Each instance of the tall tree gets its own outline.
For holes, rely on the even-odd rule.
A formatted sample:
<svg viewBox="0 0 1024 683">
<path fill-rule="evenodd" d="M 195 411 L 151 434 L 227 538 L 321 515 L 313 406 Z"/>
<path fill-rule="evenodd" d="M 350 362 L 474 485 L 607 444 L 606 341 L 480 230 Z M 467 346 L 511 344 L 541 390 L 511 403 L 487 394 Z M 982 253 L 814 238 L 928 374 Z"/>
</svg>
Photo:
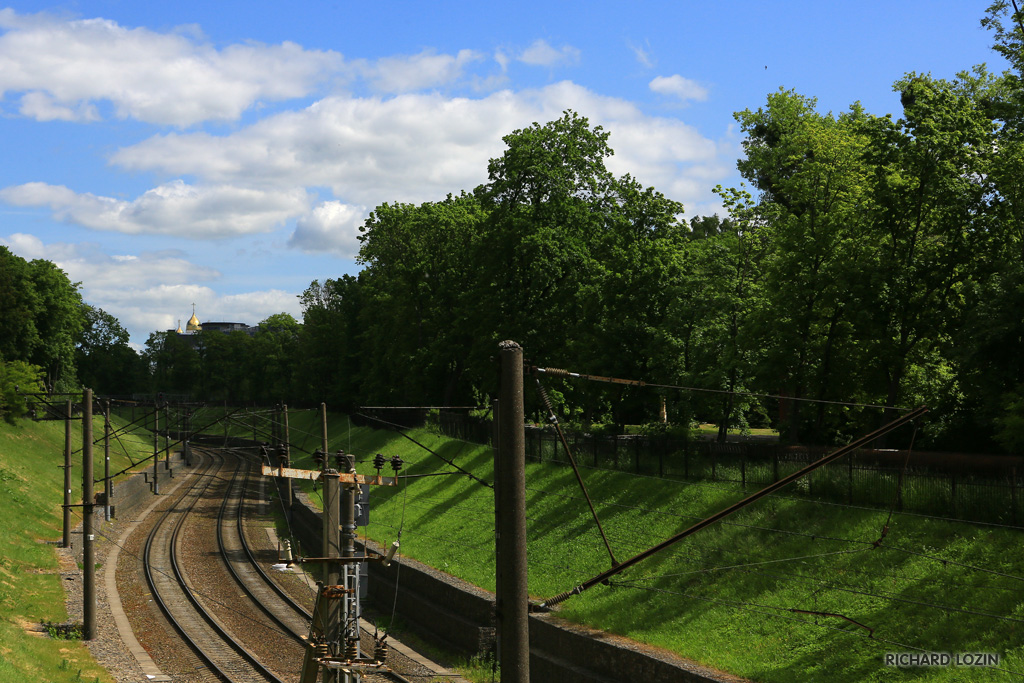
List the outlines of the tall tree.
<svg viewBox="0 0 1024 683">
<path fill-rule="evenodd" d="M 129 344 L 129 334 L 116 318 L 100 308 L 82 304 L 85 323 L 76 344 L 76 364 L 82 385 L 93 389 L 97 394 L 129 394 L 143 389 L 145 382 L 145 366 L 139 355 Z"/>
<path fill-rule="evenodd" d="M 860 238 L 866 171 L 862 155 L 865 141 L 857 126 L 864 115 L 858 106 L 838 117 L 817 113 L 815 100 L 782 90 L 769 96 L 767 106 L 754 111 L 747 110 L 736 115 L 747 137 L 744 143 L 746 158 L 737 163 L 742 175 L 760 190 L 760 200 L 746 226 L 753 231 L 763 282 L 764 303 L 754 309 L 751 324 L 759 346 L 764 350 L 758 376 L 763 389 L 801 399 L 834 399 L 848 396 L 856 385 L 856 349 L 852 337 L 854 285 L 865 245 Z M 830 423 L 823 408 L 808 416 L 799 400 L 788 404 L 787 437 L 792 440 L 823 441 L 838 426 Z"/>
<path fill-rule="evenodd" d="M 886 405 L 897 406 L 920 401 L 928 388 L 917 382 L 911 370 L 934 363 L 961 310 L 965 286 L 982 275 L 993 248 L 990 203 L 993 191 L 991 168 L 996 144 L 994 123 L 973 94 L 979 83 L 969 73 L 952 82 L 911 74 L 895 84 L 904 107 L 903 118 L 873 117 L 863 121 L 862 131 L 868 138 L 867 159 L 871 167 L 869 202 L 863 214 L 869 217 L 865 233 L 876 246 L 864 280 L 866 330 L 871 332 L 863 341 L 872 358 L 873 375 L 866 378 L 878 387 Z"/>
<path fill-rule="evenodd" d="M 479 271 L 474 258 L 474 243 L 478 239 L 486 215 L 476 197 L 465 193 L 437 202 L 419 204 L 381 204 L 368 218 L 362 229 L 359 261 L 367 266 L 360 279 L 366 295 L 374 300 L 374 308 L 365 310 L 362 320 L 363 348 L 361 373 L 367 398 L 375 400 L 417 400 L 449 406 L 473 400 L 473 379 L 466 376 L 470 356 L 477 350 L 472 335 L 473 313 L 478 307 L 478 295 L 470 285 Z"/>
</svg>

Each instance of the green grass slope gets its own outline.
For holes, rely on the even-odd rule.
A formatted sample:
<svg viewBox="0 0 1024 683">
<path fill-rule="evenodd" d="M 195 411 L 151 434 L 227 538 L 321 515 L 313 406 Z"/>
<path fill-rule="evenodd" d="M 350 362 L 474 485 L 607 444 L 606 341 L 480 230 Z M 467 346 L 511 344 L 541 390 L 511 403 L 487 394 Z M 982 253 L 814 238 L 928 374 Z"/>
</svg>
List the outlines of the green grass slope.
<svg viewBox="0 0 1024 683">
<path fill-rule="evenodd" d="M 68 619 L 54 546 L 61 538 L 64 430 L 64 422 L 42 422 L 18 421 L 14 425 L 0 421 L 0 518 L 4 532 L 0 539 L 0 682 L 44 681 L 58 683 L 77 681 L 108 681 L 112 680 L 94 661 L 80 641 L 53 639 L 27 633 L 29 627 L 43 622 L 62 623 Z M 75 503 L 81 499 L 81 457 L 79 453 L 73 457 L 72 487 Z M 130 464 L 121 447 L 112 448 L 111 465 L 117 471 Z M 120 440 L 129 452 L 145 450 L 144 441 L 128 435 Z M 103 450 L 94 449 L 96 477 L 103 476 Z M 73 436 L 74 450 L 81 449 L 81 422 L 74 424 Z M 103 432 L 102 417 L 96 417 L 93 436 L 100 437 Z M 77 524 L 81 517 L 76 511 L 72 522 Z M 131 452 L 132 458 L 139 460 L 138 452 Z"/>
<path fill-rule="evenodd" d="M 909 515 L 894 515 L 882 545 L 875 547 L 889 514 L 782 496 L 771 497 L 614 578 L 609 586 L 598 586 L 563 603 L 561 616 L 676 652 L 685 657 L 759 681 L 1011 681 L 1024 679 L 1024 536 L 1019 530 L 950 522 Z M 344 418 L 331 417 L 330 450 L 342 448 L 367 461 L 376 453 L 401 456 L 408 464 L 402 474 L 437 475 L 408 479 L 400 489 L 374 487 L 368 536 L 387 545 L 401 533 L 401 553 L 494 591 L 493 490 L 461 474 L 440 474 L 454 469 L 396 433 L 350 427 Z M 539 599 L 566 591 L 608 567 L 610 561 L 570 468 L 536 463 L 527 465 L 527 503 L 530 594 Z M 738 486 L 667 481 L 608 471 L 584 470 L 583 474 L 618 560 L 626 559 L 746 495 Z M 494 481 L 490 449 L 415 430 L 409 435 L 488 482 Z M 893 668 L 882 664 L 885 653 L 994 653 L 1000 656 L 999 669 L 955 667 Z M 293 417 L 293 443 L 304 433 L 319 435 L 317 415 Z M 366 461 L 358 469 L 369 475 L 373 467 Z M 312 466 L 296 457 L 295 467 Z"/>
</svg>

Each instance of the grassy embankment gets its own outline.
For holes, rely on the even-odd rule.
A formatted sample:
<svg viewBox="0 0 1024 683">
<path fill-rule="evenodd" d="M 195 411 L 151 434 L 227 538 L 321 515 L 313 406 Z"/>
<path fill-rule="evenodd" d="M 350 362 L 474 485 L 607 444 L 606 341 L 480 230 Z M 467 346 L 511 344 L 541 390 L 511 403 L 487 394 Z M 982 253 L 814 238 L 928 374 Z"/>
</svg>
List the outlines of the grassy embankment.
<svg viewBox="0 0 1024 683">
<path fill-rule="evenodd" d="M 54 545 L 61 538 L 62 506 L 64 423 L 19 421 L 13 425 L 0 420 L 0 515 L 4 528 L 0 554 L 0 682 L 43 681 L 57 683 L 80 681 L 112 681 L 109 675 L 98 666 L 80 641 L 56 639 L 31 634 L 25 629 L 41 623 L 63 624 L 68 620 Z M 151 447 L 146 439 L 127 436 L 120 439 L 136 461 Z M 76 454 L 72 460 L 73 499 L 79 503 L 81 496 L 81 454 Z M 111 448 L 111 466 L 117 471 L 131 465 L 121 447 Z M 103 450 L 97 447 L 94 451 L 95 475 L 103 476 Z M 73 451 L 81 448 L 81 421 L 73 425 Z M 103 416 L 95 416 L 94 438 L 103 435 Z M 76 508 L 71 518 L 76 525 L 81 519 Z M 114 417 L 115 426 L 124 422 Z"/>
<path fill-rule="evenodd" d="M 882 548 L 872 548 L 886 522 L 887 511 L 857 509 L 786 497 L 771 497 L 615 578 L 610 587 L 598 586 L 562 604 L 561 616 L 676 652 L 685 657 L 759 681 L 1013 681 L 1024 676 L 988 669 L 942 668 L 898 669 L 882 666 L 886 652 L 998 653 L 1003 669 L 1024 673 L 1024 579 L 1023 535 L 1018 530 L 948 522 L 908 515 L 894 515 Z M 460 474 L 412 479 L 399 489 L 375 489 L 367 535 L 387 545 L 402 527 L 402 552 L 484 588 L 494 590 L 492 490 Z M 527 464 L 530 594 L 539 599 L 565 591 L 608 567 L 610 563 L 569 468 L 550 464 Z M 583 474 L 619 560 L 627 558 L 745 495 L 737 485 L 675 482 L 586 469 Z M 348 426 L 344 417 L 331 416 L 330 449 L 343 448 L 368 461 L 377 452 L 400 455 L 408 463 L 403 473 L 424 474 L 451 470 L 445 463 L 394 433 Z M 487 481 L 493 481 L 490 450 L 417 430 L 410 433 L 431 448 Z M 319 434 L 315 415 L 293 417 L 293 441 Z M 864 626 L 833 616 L 797 612 L 793 609 L 842 615 Z M 372 473 L 370 464 L 361 464 L 359 472 Z M 311 466 L 299 456 L 294 466 Z"/>
</svg>

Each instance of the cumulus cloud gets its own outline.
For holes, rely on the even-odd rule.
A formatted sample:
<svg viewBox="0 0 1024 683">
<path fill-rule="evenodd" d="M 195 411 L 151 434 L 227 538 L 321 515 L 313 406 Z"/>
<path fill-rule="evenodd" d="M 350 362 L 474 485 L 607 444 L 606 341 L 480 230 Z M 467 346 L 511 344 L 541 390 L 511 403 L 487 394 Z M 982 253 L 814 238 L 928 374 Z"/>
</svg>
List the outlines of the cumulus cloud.
<svg viewBox="0 0 1024 683">
<path fill-rule="evenodd" d="M 85 193 L 77 193 L 66 187 L 36 182 L 0 189 L 0 200 L 15 206 L 28 207 L 50 207 L 57 219 L 94 229 L 133 234 L 160 234 L 199 239 L 214 239 L 272 231 L 290 218 L 305 213 L 310 200 L 304 189 L 280 190 L 258 189 L 227 185 L 192 186 L 178 180 L 153 188 L 131 202 Z"/>
<path fill-rule="evenodd" d="M 649 83 L 649 88 L 654 92 L 676 98 L 682 101 L 692 100 L 701 101 L 707 100 L 709 94 L 708 90 L 695 81 L 678 75 L 666 76 L 658 76 Z"/>
<path fill-rule="evenodd" d="M 383 58 L 372 62 L 360 61 L 353 64 L 353 70 L 366 79 L 377 92 L 397 94 L 438 87 L 454 83 L 462 77 L 467 66 L 484 58 L 482 54 L 472 50 L 465 49 L 459 51 L 456 55 L 440 54 L 427 50 L 412 56 L 399 56 Z"/>
<path fill-rule="evenodd" d="M 20 94 L 20 113 L 41 120 L 89 121 L 99 118 L 95 103 L 109 101 L 118 117 L 186 127 L 207 120 L 234 120 L 260 100 L 279 100 L 305 96 L 343 65 L 342 56 L 335 52 L 306 50 L 289 41 L 279 45 L 235 44 L 219 50 L 186 33 L 160 33 L 142 28 L 128 29 L 104 18 L 68 21 L 42 14 L 23 16 L 7 8 L 0 15 L 0 98 L 11 92 Z"/>
<path fill-rule="evenodd" d="M 288 243 L 292 247 L 307 251 L 329 251 L 346 258 L 353 258 L 357 255 L 360 245 L 358 241 L 359 229 L 367 215 L 366 207 L 349 205 L 336 201 L 328 201 L 319 205 L 311 212 L 297 221 L 295 230 Z"/>
<path fill-rule="evenodd" d="M 546 40 L 538 39 L 519 54 L 518 60 L 526 64 L 534 66 L 545 66 L 549 67 L 566 64 L 576 64 L 579 60 L 580 52 L 577 48 L 567 45 L 557 48 L 553 47 Z"/>
<path fill-rule="evenodd" d="M 558 118 L 565 109 L 574 109 L 612 132 L 611 144 L 617 153 L 608 163 L 662 189 L 679 175 L 688 176 L 695 166 L 718 165 L 718 145 L 678 119 L 650 117 L 629 101 L 600 95 L 568 81 L 535 90 L 500 91 L 478 99 L 412 94 L 386 99 L 339 97 L 326 98 L 301 111 L 279 114 L 223 137 L 203 133 L 159 135 L 113 154 L 112 161 L 128 170 L 203 177 L 208 182 L 267 187 L 330 187 L 335 199 L 346 204 L 371 207 L 390 201 L 426 202 L 486 182 L 487 161 L 503 152 L 501 137 L 518 128 Z"/>
</svg>

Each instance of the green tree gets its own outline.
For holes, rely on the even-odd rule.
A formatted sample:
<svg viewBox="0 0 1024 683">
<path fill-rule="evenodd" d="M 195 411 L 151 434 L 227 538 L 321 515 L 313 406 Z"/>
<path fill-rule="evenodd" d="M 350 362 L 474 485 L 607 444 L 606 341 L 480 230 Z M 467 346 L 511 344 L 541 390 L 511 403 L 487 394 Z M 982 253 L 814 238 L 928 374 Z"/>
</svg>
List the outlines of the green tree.
<svg viewBox="0 0 1024 683">
<path fill-rule="evenodd" d="M 255 400 L 264 405 L 290 400 L 294 396 L 295 368 L 298 357 L 298 342 L 301 326 L 289 313 L 279 313 L 270 316 L 261 322 L 251 341 L 248 366 Z"/>
<path fill-rule="evenodd" d="M 302 360 L 296 380 L 303 396 L 308 399 L 337 406 L 352 406 L 358 404 L 359 388 L 358 378 L 362 364 L 361 357 L 362 350 L 359 319 L 366 298 L 360 279 L 347 275 L 337 279 L 328 279 L 322 284 L 315 280 L 300 296 L 303 318 L 298 343 Z"/>
<path fill-rule="evenodd" d="M 12 253 L 7 247 L 0 245 L 0 360 L 28 360 L 40 343 L 39 333 L 36 324 L 36 315 L 40 304 L 32 281 L 28 262 Z"/>
<path fill-rule="evenodd" d="M 20 360 L 8 361 L 0 360 L 0 418 L 8 422 L 13 422 L 15 418 L 23 416 L 28 412 L 28 400 L 25 394 L 40 393 L 44 391 L 42 380 L 43 376 L 42 369 Z"/>
<path fill-rule="evenodd" d="M 116 318 L 100 308 L 83 303 L 83 315 L 85 322 L 76 345 L 76 362 L 79 379 L 82 385 L 93 389 L 96 394 L 130 394 L 141 389 L 146 381 L 144 364 L 138 353 L 129 345 L 129 334 Z"/>
<path fill-rule="evenodd" d="M 747 156 L 737 164 L 741 174 L 760 191 L 759 202 L 742 221 L 751 233 L 760 273 L 762 300 L 751 310 L 751 341 L 763 351 L 757 373 L 760 389 L 800 399 L 834 400 L 847 397 L 857 388 L 857 348 L 852 337 L 856 312 L 855 286 L 868 244 L 861 238 L 867 169 L 862 155 L 866 141 L 858 126 L 864 115 L 858 105 L 838 117 L 817 113 L 815 100 L 782 90 L 769 96 L 767 106 L 754 111 L 746 110 L 735 115 L 747 137 L 743 144 Z M 809 416 L 801 400 L 787 401 L 786 435 L 790 440 L 828 441 L 842 425 L 829 417 L 822 404 Z"/>
<path fill-rule="evenodd" d="M 473 400 L 474 379 L 466 375 L 472 356 L 480 350 L 473 338 L 473 312 L 479 309 L 479 293 L 471 287 L 480 269 L 474 258 L 474 244 L 480 235 L 486 215 L 477 198 L 466 193 L 419 205 L 382 204 L 370 215 L 362 229 L 359 261 L 367 266 L 360 278 L 363 293 L 375 304 L 362 312 L 361 379 L 367 401 L 414 401 L 452 405 Z"/>
<path fill-rule="evenodd" d="M 921 402 L 937 389 L 921 383 L 917 368 L 935 366 L 929 377 L 942 378 L 942 345 L 960 322 L 965 293 L 975 281 L 985 278 L 995 246 L 991 229 L 992 161 L 997 144 L 995 123 L 975 96 L 985 76 L 961 74 L 955 82 L 909 74 L 894 86 L 901 94 L 905 115 L 896 121 L 889 116 L 866 119 L 862 129 L 869 139 L 867 159 L 872 169 L 865 235 L 877 246 L 865 271 L 865 312 L 863 328 L 871 333 L 862 340 L 872 359 L 872 374 L 866 381 L 876 386 L 887 406 Z"/>
<path fill-rule="evenodd" d="M 75 371 L 75 344 L 84 322 L 81 296 L 78 283 L 72 283 L 64 272 L 51 262 L 39 259 L 27 262 L 0 245 L 0 357 L 9 360 L 23 360 L 43 368 L 48 389 L 61 391 L 73 389 L 76 384 Z"/>
<path fill-rule="evenodd" d="M 518 130 L 502 138 L 508 149 L 488 165 L 489 183 L 476 191 L 489 215 L 484 237 L 479 241 L 476 262 L 480 264 L 477 291 L 482 301 L 477 337 L 488 339 L 492 345 L 501 339 L 515 339 L 524 345 L 528 354 L 549 364 L 562 364 L 569 359 L 570 331 L 595 325 L 597 312 L 584 303 L 593 300 L 602 269 L 591 250 L 608 227 L 608 215 L 615 210 L 614 179 L 605 166 L 605 159 L 614 154 L 608 143 L 609 134 L 599 126 L 591 127 L 587 119 L 571 111 L 555 121 Z"/>
</svg>

